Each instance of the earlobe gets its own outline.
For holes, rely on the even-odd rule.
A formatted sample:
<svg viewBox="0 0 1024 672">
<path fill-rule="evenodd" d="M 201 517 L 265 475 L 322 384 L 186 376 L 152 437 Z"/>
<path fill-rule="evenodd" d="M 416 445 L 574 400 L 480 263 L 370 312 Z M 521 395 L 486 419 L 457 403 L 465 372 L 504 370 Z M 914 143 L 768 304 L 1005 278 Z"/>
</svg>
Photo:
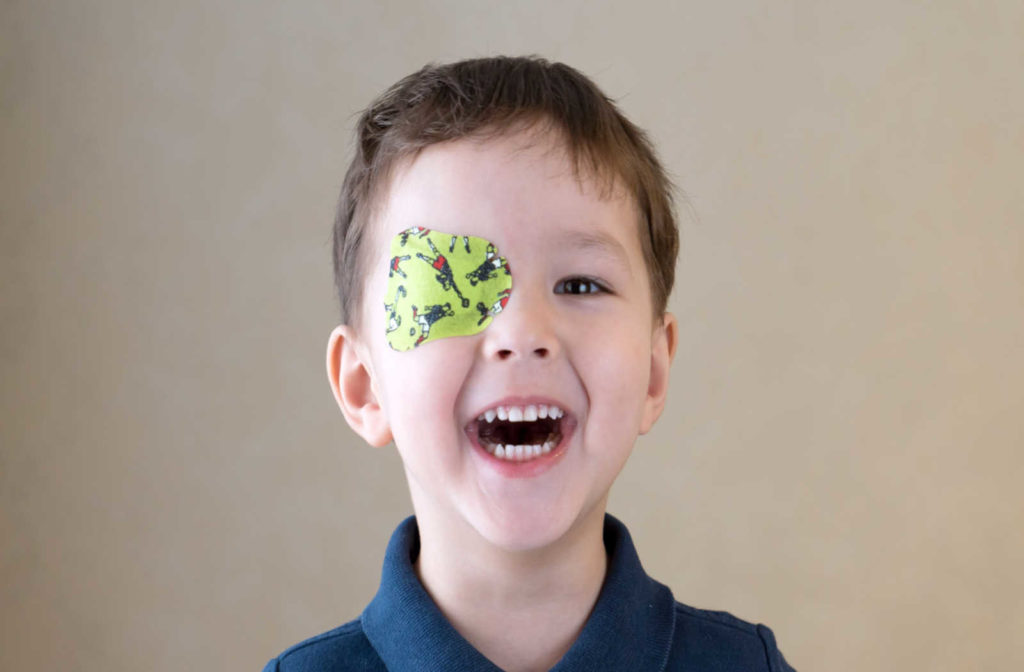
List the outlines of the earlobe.
<svg viewBox="0 0 1024 672">
<path fill-rule="evenodd" d="M 380 403 L 373 379 L 372 368 L 364 349 L 360 347 L 355 331 L 349 325 L 339 325 L 332 332 L 329 338 L 326 363 L 328 378 L 337 403 L 350 427 L 372 446 L 383 447 L 393 439 L 386 415 Z"/>
<path fill-rule="evenodd" d="M 662 324 L 656 327 L 652 335 L 651 368 L 644 413 L 640 429 L 640 434 L 646 434 L 653 426 L 663 411 L 667 396 L 670 368 L 675 354 L 678 338 L 678 325 L 674 316 L 666 311 L 662 318 Z"/>
</svg>

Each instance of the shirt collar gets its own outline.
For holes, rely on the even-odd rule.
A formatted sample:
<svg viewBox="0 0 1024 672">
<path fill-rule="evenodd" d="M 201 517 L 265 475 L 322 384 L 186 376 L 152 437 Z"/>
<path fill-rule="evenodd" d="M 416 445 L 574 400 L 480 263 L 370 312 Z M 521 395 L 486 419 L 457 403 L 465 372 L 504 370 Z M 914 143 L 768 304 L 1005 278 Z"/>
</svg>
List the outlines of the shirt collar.
<svg viewBox="0 0 1024 672">
<path fill-rule="evenodd" d="M 674 626 L 674 599 L 669 589 L 647 576 L 642 567 L 626 527 L 613 516 L 606 514 L 604 524 L 604 544 L 609 557 L 606 577 L 594 608 L 577 640 L 552 671 L 613 669 L 662 670 L 668 657 Z M 400 524 L 392 536 L 385 555 L 380 588 L 361 616 L 364 632 L 388 669 L 398 672 L 429 668 L 465 672 L 500 672 L 499 668 L 474 648 L 452 627 L 426 592 L 415 573 L 413 561 L 419 549 L 419 537 L 415 517 L 409 517 Z"/>
</svg>

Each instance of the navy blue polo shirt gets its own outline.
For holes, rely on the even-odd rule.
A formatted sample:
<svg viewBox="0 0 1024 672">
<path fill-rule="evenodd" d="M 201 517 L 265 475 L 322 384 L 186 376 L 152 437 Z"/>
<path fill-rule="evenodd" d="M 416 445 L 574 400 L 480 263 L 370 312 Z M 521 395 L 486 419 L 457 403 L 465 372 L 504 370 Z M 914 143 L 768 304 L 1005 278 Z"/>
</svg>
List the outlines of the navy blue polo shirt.
<svg viewBox="0 0 1024 672">
<path fill-rule="evenodd" d="M 553 669 L 558 672 L 593 671 L 793 672 L 777 648 L 770 628 L 748 623 L 724 612 L 698 610 L 675 601 L 670 589 L 645 575 L 626 526 L 606 513 L 603 537 L 609 560 L 606 577 L 593 610 L 576 642 Z M 420 548 L 416 519 L 410 516 L 397 527 L 387 548 L 379 591 L 358 619 L 293 646 L 267 664 L 263 672 L 408 671 L 437 670 L 447 672 L 501 672 L 499 668 L 469 644 L 447 621 L 417 578 L 413 564 Z"/>
</svg>

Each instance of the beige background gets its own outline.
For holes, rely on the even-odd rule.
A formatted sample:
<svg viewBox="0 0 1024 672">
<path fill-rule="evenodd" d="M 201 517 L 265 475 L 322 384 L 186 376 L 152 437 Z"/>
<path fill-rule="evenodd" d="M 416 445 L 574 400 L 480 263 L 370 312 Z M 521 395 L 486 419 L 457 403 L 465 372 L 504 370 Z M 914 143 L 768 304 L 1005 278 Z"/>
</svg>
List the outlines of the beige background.
<svg viewBox="0 0 1024 672">
<path fill-rule="evenodd" d="M 698 3 L 519 2 L 57 2 L 7 1 L 0 4 L 0 551 L 0 667 L 27 670 L 256 670 L 283 647 L 356 616 L 376 588 L 384 544 L 409 505 L 395 451 L 362 447 L 336 410 L 323 374 L 323 349 L 335 316 L 328 243 L 333 204 L 348 156 L 353 117 L 377 92 L 425 62 L 497 53 L 538 53 L 573 64 L 594 77 L 657 142 L 665 162 L 690 199 L 673 308 L 682 321 L 682 339 L 668 411 L 652 436 L 644 437 L 613 492 L 611 509 L 630 525 L 647 568 L 683 601 L 770 624 L 790 660 L 801 670 L 1020 670 L 1024 665 L 1024 457 L 1024 201 L 1020 187 L 1024 165 L 1024 5 L 1018 2 Z"/>
</svg>

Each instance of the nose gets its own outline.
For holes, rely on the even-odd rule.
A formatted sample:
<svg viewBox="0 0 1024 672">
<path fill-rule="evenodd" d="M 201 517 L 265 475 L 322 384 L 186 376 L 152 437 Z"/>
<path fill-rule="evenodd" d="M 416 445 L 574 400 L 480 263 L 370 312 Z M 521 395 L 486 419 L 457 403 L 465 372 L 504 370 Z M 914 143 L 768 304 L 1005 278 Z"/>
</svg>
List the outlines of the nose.
<svg viewBox="0 0 1024 672">
<path fill-rule="evenodd" d="M 500 313 L 495 315 L 492 322 L 484 332 L 484 354 L 489 360 L 502 361 L 527 360 L 531 361 L 546 360 L 555 357 L 560 351 L 558 337 L 555 330 L 555 317 L 544 293 L 523 287 L 519 288 L 514 287 L 508 301 Z"/>
</svg>

